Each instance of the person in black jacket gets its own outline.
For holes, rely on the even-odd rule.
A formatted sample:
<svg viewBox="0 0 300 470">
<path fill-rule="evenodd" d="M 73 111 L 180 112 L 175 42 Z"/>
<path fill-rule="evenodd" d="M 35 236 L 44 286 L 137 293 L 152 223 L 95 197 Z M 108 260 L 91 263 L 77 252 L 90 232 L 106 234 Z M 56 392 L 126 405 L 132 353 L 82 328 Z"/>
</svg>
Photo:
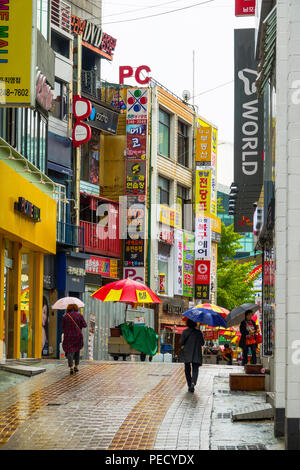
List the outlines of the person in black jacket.
<svg viewBox="0 0 300 470">
<path fill-rule="evenodd" d="M 197 382 L 199 368 L 202 364 L 202 346 L 204 345 L 204 341 L 202 333 L 200 330 L 196 329 L 197 323 L 196 323 L 189 319 L 187 319 L 187 323 L 188 329 L 184 330 L 181 336 L 180 340 L 180 344 L 183 350 L 183 358 L 185 365 L 185 371 L 186 379 L 189 391 L 193 393 L 194 392 L 194 388 Z M 191 365 L 192 367 L 192 375 L 191 372 Z"/>
<path fill-rule="evenodd" d="M 242 365 L 246 365 L 248 362 L 248 353 L 250 347 L 252 355 L 251 358 L 251 364 L 256 364 L 256 350 L 257 346 L 256 339 L 257 326 L 252 319 L 253 314 L 251 310 L 247 310 L 245 313 L 245 320 L 241 321 L 240 328 L 241 338 L 239 344 L 240 348 L 242 348 L 243 352 L 243 360 Z"/>
</svg>

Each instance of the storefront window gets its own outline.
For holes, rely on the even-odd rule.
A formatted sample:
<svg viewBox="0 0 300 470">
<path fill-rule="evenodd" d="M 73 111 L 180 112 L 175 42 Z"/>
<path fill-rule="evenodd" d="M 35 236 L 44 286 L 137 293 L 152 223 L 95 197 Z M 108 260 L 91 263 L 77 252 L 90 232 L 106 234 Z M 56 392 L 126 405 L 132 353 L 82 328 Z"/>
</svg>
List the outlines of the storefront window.
<svg viewBox="0 0 300 470">
<path fill-rule="evenodd" d="M 92 130 L 92 137 L 90 141 L 82 146 L 83 147 L 83 151 L 81 159 L 81 180 L 86 181 L 92 184 L 99 185 L 99 165 L 100 143 L 100 135 L 98 131 Z"/>
<path fill-rule="evenodd" d="M 21 257 L 21 319 L 20 352 L 20 357 L 22 358 L 33 357 L 33 339 L 34 317 L 34 301 L 32 289 L 34 278 L 34 255 L 28 252 L 22 252 Z"/>
</svg>

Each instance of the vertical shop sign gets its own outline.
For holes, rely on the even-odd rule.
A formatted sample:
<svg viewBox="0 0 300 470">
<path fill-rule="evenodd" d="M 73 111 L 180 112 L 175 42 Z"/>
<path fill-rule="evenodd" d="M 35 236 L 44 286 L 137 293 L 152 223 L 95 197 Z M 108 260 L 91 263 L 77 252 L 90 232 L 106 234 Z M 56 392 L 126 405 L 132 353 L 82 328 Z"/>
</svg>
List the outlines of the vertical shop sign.
<svg viewBox="0 0 300 470">
<path fill-rule="evenodd" d="M 252 232 L 253 228 L 253 222 L 254 204 L 259 198 L 263 182 L 263 129 L 264 125 L 263 118 L 263 99 L 257 97 L 256 82 L 258 74 L 258 63 L 255 59 L 255 29 L 239 29 L 235 31 L 235 68 L 234 72 L 235 76 L 235 100 L 234 107 L 235 111 L 234 122 L 234 179 L 239 189 L 236 200 L 234 226 L 235 232 L 239 233 Z"/>
<path fill-rule="evenodd" d="M 209 300 L 210 296 L 210 284 L 211 272 L 210 274 L 211 266 L 211 261 L 207 260 L 195 260 L 195 298 L 198 299 Z"/>
<path fill-rule="evenodd" d="M 195 260 L 204 259 L 211 259 L 211 219 L 207 216 L 201 215 L 196 217 L 195 224 Z"/>
<path fill-rule="evenodd" d="M 211 213 L 211 198 L 212 188 L 211 179 L 212 181 L 211 174 L 211 167 L 206 168 L 196 167 L 196 175 L 195 186 L 196 184 L 195 193 L 196 215 L 202 212 Z"/>
<path fill-rule="evenodd" d="M 213 128 L 212 131 L 212 151 L 211 156 L 212 154 L 211 161 L 211 165 L 215 170 L 216 172 L 217 168 L 217 129 Z"/>
<path fill-rule="evenodd" d="M 0 106 L 18 106 L 35 107 L 35 102 L 36 59 L 36 41 L 37 33 L 34 18 L 36 14 L 34 0 L 19 0 L 7 1 L 2 0 L 0 3 L 0 62 L 1 66 L 0 77 Z"/>
<path fill-rule="evenodd" d="M 213 163 L 211 162 L 212 158 L 212 127 L 208 126 L 208 127 L 201 126 L 197 127 L 196 134 L 196 162 L 204 166 L 209 166 Z"/>
<path fill-rule="evenodd" d="M 131 160 L 140 159 L 145 160 L 147 153 L 147 136 L 148 114 L 148 89 L 128 89 L 127 96 L 127 114 L 126 129 L 127 139 L 126 158 Z"/>
<path fill-rule="evenodd" d="M 145 203 L 139 201 L 138 197 L 130 196 L 127 199 L 127 216 L 126 233 L 124 259 L 124 267 L 144 267 L 145 249 L 145 214 L 146 210 Z"/>
<path fill-rule="evenodd" d="M 125 190 L 125 194 L 132 195 L 146 195 L 146 161 L 130 161 L 126 160 L 126 175 Z"/>
<path fill-rule="evenodd" d="M 175 230 L 175 251 L 174 249 L 175 257 L 174 262 L 175 270 L 174 283 L 175 281 L 174 291 L 175 295 L 183 295 L 183 232 L 179 230 Z"/>
<path fill-rule="evenodd" d="M 188 234 L 185 232 L 183 232 L 183 295 L 189 297 L 193 297 L 194 291 L 194 257 L 195 239 L 194 235 Z"/>
</svg>

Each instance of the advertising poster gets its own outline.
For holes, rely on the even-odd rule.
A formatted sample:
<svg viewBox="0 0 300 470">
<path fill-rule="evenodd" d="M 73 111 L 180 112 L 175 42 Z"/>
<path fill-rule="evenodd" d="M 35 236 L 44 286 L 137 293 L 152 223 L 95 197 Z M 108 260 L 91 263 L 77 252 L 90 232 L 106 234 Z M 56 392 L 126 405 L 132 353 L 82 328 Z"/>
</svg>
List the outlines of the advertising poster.
<svg viewBox="0 0 300 470">
<path fill-rule="evenodd" d="M 211 259 L 211 243 L 212 239 L 211 234 L 211 219 L 207 216 L 201 215 L 196 217 L 195 224 L 195 260 L 204 259 Z"/>
<path fill-rule="evenodd" d="M 195 195 L 196 215 L 202 212 L 211 213 L 211 196 L 212 188 L 211 179 L 212 181 L 211 174 L 211 168 L 198 167 L 196 168 L 195 191 Z"/>
<path fill-rule="evenodd" d="M 35 2 L 32 0 L 14 0 L 10 2 L 8 0 L 0 2 L 1 11 L 0 20 L 1 41 L 0 68 L 0 106 L 35 106 L 36 60 L 36 28 L 33 28 L 33 16 L 34 10 L 33 6 Z"/>
<path fill-rule="evenodd" d="M 183 232 L 179 230 L 175 230 L 175 244 L 174 257 L 175 255 L 174 264 L 175 273 L 174 280 L 174 291 L 175 295 L 183 295 Z"/>
<path fill-rule="evenodd" d="M 183 234 L 183 296 L 193 297 L 194 291 L 194 257 L 195 239 L 194 235 L 189 234 L 185 232 Z"/>
<path fill-rule="evenodd" d="M 90 256 L 90 258 L 85 261 L 85 269 L 86 273 L 96 274 L 100 275 L 104 277 L 113 278 L 118 278 L 118 260 L 106 258 L 103 258 L 95 256 Z"/>
<path fill-rule="evenodd" d="M 138 197 L 130 196 L 127 199 L 127 220 L 125 245 L 124 256 L 124 267 L 144 267 L 145 249 L 145 220 L 146 210 L 145 203 L 140 203 Z"/>
<path fill-rule="evenodd" d="M 254 203 L 259 199 L 263 183 L 264 145 L 263 98 L 257 98 L 256 82 L 258 74 L 258 62 L 255 58 L 255 29 L 236 29 L 234 36 L 235 57 L 234 74 L 234 180 L 238 186 L 239 190 L 237 194 L 236 201 L 234 221 L 234 231 L 238 233 L 246 233 L 253 232 L 253 225 Z M 251 148 L 248 147 L 251 140 Z"/>
<path fill-rule="evenodd" d="M 126 160 L 126 171 L 125 194 L 129 196 L 130 194 L 135 195 L 135 194 L 144 195 L 146 194 L 146 161 L 130 161 Z"/>
</svg>

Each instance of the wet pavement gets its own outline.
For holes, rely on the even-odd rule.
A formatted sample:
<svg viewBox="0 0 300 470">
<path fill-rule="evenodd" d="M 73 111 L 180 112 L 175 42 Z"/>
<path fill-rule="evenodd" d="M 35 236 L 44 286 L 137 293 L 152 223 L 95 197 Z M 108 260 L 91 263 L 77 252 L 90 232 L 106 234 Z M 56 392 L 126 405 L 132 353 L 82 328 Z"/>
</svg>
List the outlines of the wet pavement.
<svg viewBox="0 0 300 470">
<path fill-rule="evenodd" d="M 268 449 L 283 449 L 283 443 L 273 437 L 273 422 L 269 420 L 260 422 L 233 423 L 230 418 L 231 411 L 244 405 L 266 402 L 265 393 L 229 392 L 229 373 L 242 371 L 239 367 L 205 365 L 199 369 L 199 378 L 194 394 L 187 391 L 183 364 L 170 363 L 81 361 L 79 374 L 70 377 L 65 362 L 59 361 L 47 362 L 47 372 L 31 378 L 26 378 L 20 383 L 2 387 L 0 370 L 0 450 L 192 450 L 206 450 L 240 446 L 245 444 L 254 446 L 261 445 Z M 45 366 L 44 361 L 38 366 Z"/>
</svg>

